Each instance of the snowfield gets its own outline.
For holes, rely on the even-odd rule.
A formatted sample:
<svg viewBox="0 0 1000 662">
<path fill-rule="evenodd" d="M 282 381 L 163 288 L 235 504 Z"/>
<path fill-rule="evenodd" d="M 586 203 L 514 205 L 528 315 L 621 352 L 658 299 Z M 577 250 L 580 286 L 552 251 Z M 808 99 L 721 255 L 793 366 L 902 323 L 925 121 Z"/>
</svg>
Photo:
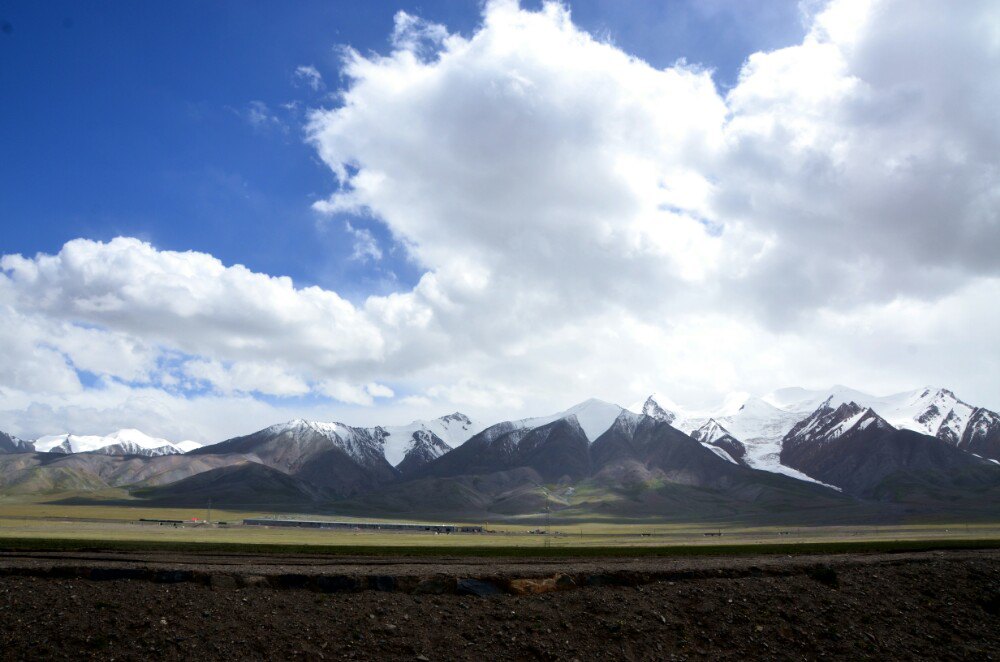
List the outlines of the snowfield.
<svg viewBox="0 0 1000 662">
<path fill-rule="evenodd" d="M 171 442 L 165 439 L 152 437 L 136 429 L 122 429 L 105 436 L 93 435 L 76 435 L 67 433 L 44 436 L 34 441 L 34 449 L 39 452 L 76 453 L 102 451 L 113 447 L 121 454 L 160 455 L 181 454 L 202 446 L 196 442 L 192 441 Z"/>
</svg>

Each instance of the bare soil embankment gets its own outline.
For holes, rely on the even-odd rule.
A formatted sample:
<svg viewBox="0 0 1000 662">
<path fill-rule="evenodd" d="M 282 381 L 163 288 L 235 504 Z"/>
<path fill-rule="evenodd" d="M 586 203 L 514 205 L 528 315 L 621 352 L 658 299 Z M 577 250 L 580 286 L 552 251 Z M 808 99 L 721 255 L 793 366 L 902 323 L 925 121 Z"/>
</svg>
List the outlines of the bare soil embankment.
<svg viewBox="0 0 1000 662">
<path fill-rule="evenodd" d="M 17 553 L 0 556 L 0 659 L 296 659 L 670 659 L 814 659 L 818 658 L 991 659 L 1000 646 L 1000 551 L 955 551 L 921 553 L 642 559 L 427 559 L 292 557 L 180 554 Z"/>
</svg>

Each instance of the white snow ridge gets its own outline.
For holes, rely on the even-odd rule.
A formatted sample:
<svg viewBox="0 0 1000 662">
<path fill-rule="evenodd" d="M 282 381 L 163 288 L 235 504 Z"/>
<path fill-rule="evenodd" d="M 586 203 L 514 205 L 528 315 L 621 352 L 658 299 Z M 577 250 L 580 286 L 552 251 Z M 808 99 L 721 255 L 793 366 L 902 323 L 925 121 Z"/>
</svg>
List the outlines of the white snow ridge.
<svg viewBox="0 0 1000 662">
<path fill-rule="evenodd" d="M 558 420 L 574 417 L 589 441 L 593 442 L 611 427 L 623 410 L 620 406 L 597 399 L 592 398 L 578 404 L 564 411 L 546 416 L 525 419 L 515 422 L 516 427 L 536 428 Z"/>
<path fill-rule="evenodd" d="M 34 449 L 38 452 L 72 453 L 95 452 L 99 451 L 125 455 L 145 455 L 152 456 L 159 455 L 182 454 L 202 446 L 196 442 L 188 440 L 175 443 L 165 439 L 152 437 L 136 429 L 122 429 L 107 435 L 76 435 L 67 433 L 43 436 L 34 441 Z"/>
</svg>

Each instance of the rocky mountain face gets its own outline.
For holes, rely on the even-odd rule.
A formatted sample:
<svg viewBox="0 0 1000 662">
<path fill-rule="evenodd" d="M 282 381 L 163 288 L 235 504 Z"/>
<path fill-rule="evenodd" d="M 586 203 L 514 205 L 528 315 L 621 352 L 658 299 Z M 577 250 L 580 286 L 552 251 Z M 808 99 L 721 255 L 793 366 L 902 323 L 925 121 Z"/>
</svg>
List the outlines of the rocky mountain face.
<svg viewBox="0 0 1000 662">
<path fill-rule="evenodd" d="M 760 398 L 752 397 L 733 398 L 710 410 L 691 410 L 680 407 L 662 395 L 654 394 L 650 399 L 655 399 L 660 409 L 665 411 L 668 406 L 672 408 L 670 414 L 673 419 L 673 426 L 693 436 L 698 435 L 701 441 L 726 453 L 735 460 L 749 467 L 781 474 L 802 480 L 813 480 L 800 472 L 781 463 L 779 458 L 783 436 L 805 415 L 785 411 Z M 713 444 L 706 440 L 718 434 L 718 429 L 725 430 L 724 436 L 719 436 L 719 444 Z"/>
<path fill-rule="evenodd" d="M 870 408 L 861 406 L 853 402 L 840 404 L 834 407 L 831 399 L 823 403 L 810 415 L 795 425 L 786 435 L 783 441 L 782 457 L 793 456 L 798 449 L 818 447 L 836 439 L 857 427 L 862 430 L 872 426 L 883 429 L 893 429 L 890 425 Z"/>
<path fill-rule="evenodd" d="M 398 468 L 402 465 L 401 471 L 410 471 L 462 444 L 481 430 L 483 427 L 459 411 L 430 421 L 418 421 L 402 426 L 382 426 L 369 430 L 383 439 L 383 448 L 386 459 L 391 465 Z"/>
<path fill-rule="evenodd" d="M 962 444 L 964 439 L 977 439 L 983 457 L 1000 460 L 1000 449 L 998 449 L 996 421 L 1000 418 L 995 412 L 968 404 L 959 398 L 949 389 L 930 387 L 880 397 L 871 395 L 842 386 L 836 386 L 826 391 L 807 391 L 803 389 L 784 389 L 764 397 L 782 409 L 804 416 L 815 409 L 823 402 L 829 400 L 834 406 L 848 402 L 854 402 L 865 407 L 869 407 L 895 428 L 909 430 L 936 437 L 954 446 L 967 450 Z"/>
<path fill-rule="evenodd" d="M 822 392 L 797 388 L 782 389 L 760 397 L 731 398 L 714 409 L 691 410 L 680 407 L 661 394 L 655 394 L 633 407 L 633 411 L 649 412 L 661 420 L 669 419 L 674 426 L 702 440 L 718 434 L 716 426 L 722 427 L 730 437 L 746 450 L 738 459 L 739 448 L 728 441 L 722 449 L 748 466 L 807 480 L 812 478 L 781 460 L 785 437 L 793 427 L 825 404 L 835 409 L 841 405 L 852 403 L 871 410 L 892 427 L 936 437 L 964 451 L 990 459 L 1000 460 L 1000 415 L 986 409 L 970 406 L 947 389 L 929 387 L 887 396 L 874 396 L 843 386 L 835 386 Z"/>
<path fill-rule="evenodd" d="M 501 423 L 486 429 L 461 446 L 431 463 L 408 479 L 377 489 L 363 500 L 365 506 L 394 511 L 419 512 L 420 504 L 430 504 L 469 515 L 538 513 L 544 510 L 561 513 L 579 510 L 619 516 L 656 515 L 685 518 L 693 513 L 715 517 L 739 511 L 775 513 L 843 505 L 846 498 L 829 488 L 743 467 L 719 449 L 703 444 L 660 420 L 620 409 L 609 426 L 603 414 L 600 426 L 588 425 L 591 434 L 600 432 L 592 442 L 579 419 L 580 408 L 574 408 L 561 415 Z"/>
<path fill-rule="evenodd" d="M 14 453 L 29 452 L 34 449 L 30 442 L 18 438 L 0 431 L 0 453 Z"/>
<path fill-rule="evenodd" d="M 876 502 L 945 509 L 964 504 L 980 509 L 1000 498 L 1000 464 L 985 458 L 996 457 L 1000 416 L 983 408 L 968 407 L 947 390 L 926 389 L 860 402 L 846 397 L 858 393 L 837 386 L 807 413 L 802 411 L 819 393 L 790 388 L 761 398 L 733 398 L 712 412 L 685 410 L 661 396 L 651 396 L 630 410 L 594 399 L 549 416 L 501 422 L 483 429 L 461 413 L 403 426 L 355 427 L 343 424 L 296 420 L 181 454 L 175 445 L 128 430 L 104 437 L 52 436 L 31 443 L 0 433 L 0 493 L 88 491 L 127 487 L 137 497 L 161 504 L 206 500 L 264 507 L 270 498 L 275 503 L 334 504 L 345 512 L 402 512 L 477 516 L 531 514 L 545 510 L 625 516 L 729 517 L 735 514 L 825 512 Z"/>
<path fill-rule="evenodd" d="M 430 430 L 422 429 L 411 432 L 411 442 L 406 449 L 403 459 L 395 466 L 401 476 L 408 476 L 413 474 L 436 459 L 452 450 L 451 447 Z"/>
<path fill-rule="evenodd" d="M 828 399 L 813 413 L 794 427 L 783 440 L 781 461 L 822 482 L 836 486 L 853 495 L 871 498 L 885 496 L 892 483 L 916 486 L 959 489 L 974 477 L 986 487 L 1000 485 L 1000 467 L 962 451 L 942 439 L 909 430 L 898 430 L 869 408 L 853 402 L 840 404 L 834 408 L 832 399 Z"/>
<path fill-rule="evenodd" d="M 182 454 L 181 450 L 172 445 L 167 445 L 154 448 L 146 448 L 127 441 L 123 441 L 118 443 L 102 447 L 90 452 L 98 453 L 108 455 L 136 455 L 149 457 Z"/>
<path fill-rule="evenodd" d="M 612 427 L 594 442 L 592 450 L 594 474 L 597 479 L 615 479 L 629 474 L 653 477 L 673 483 L 695 487 L 720 487 L 728 483 L 735 475 L 743 475 L 744 470 L 728 457 L 724 458 L 698 441 L 674 428 L 664 421 L 658 421 L 646 416 L 638 417 L 624 412 Z"/>
<path fill-rule="evenodd" d="M 378 429 L 355 428 L 338 423 L 321 423 L 295 419 L 287 423 L 275 425 L 249 435 L 232 439 L 192 451 L 190 455 L 222 455 L 237 454 L 341 496 L 359 494 L 397 478 L 397 470 L 385 460 L 383 448 L 384 434 Z"/>
<path fill-rule="evenodd" d="M 746 465 L 747 450 L 745 445 L 739 441 L 724 427 L 714 419 L 710 419 L 705 424 L 691 432 L 691 437 L 700 442 L 721 450 L 734 462 Z"/>
<path fill-rule="evenodd" d="M 11 492 L 93 490 L 128 486 L 140 489 L 185 479 L 214 469 L 249 462 L 276 470 L 307 487 L 288 494 L 323 494 L 326 499 L 362 494 L 409 474 L 452 449 L 438 433 L 460 444 L 481 427 L 459 412 L 430 421 L 418 421 L 406 426 L 358 428 L 340 424 L 298 420 L 272 426 L 252 434 L 203 447 L 192 442 L 173 443 L 146 435 L 137 430 L 122 430 L 107 436 L 51 435 L 30 443 L 0 432 L 0 453 L 20 455 L 0 464 L 0 491 Z M 230 483 L 240 476 L 260 482 L 263 493 L 279 488 L 278 482 L 251 468 L 221 474 Z M 161 501 L 170 492 L 162 490 L 155 493 Z M 396 467 L 387 460 L 398 453 Z M 209 489 L 199 481 L 200 490 Z M 174 458 L 166 464 L 167 455 Z"/>
<path fill-rule="evenodd" d="M 416 474 L 420 477 L 447 477 L 463 475 L 486 474 L 522 467 L 530 468 L 547 481 L 578 478 L 589 474 L 590 468 L 588 449 L 590 443 L 575 418 L 558 420 L 533 428 L 521 427 L 508 422 L 496 425 L 475 436 L 460 447 L 445 455 Z"/>
<path fill-rule="evenodd" d="M 422 467 L 452 450 L 451 446 L 442 439 L 438 431 L 460 445 L 477 426 L 464 414 L 456 413 L 430 421 L 418 421 L 406 426 L 393 426 L 366 428 L 336 423 L 296 420 L 195 450 L 193 454 L 219 454 L 240 453 L 260 463 L 323 489 L 334 495 L 344 497 L 364 493 L 418 471 Z"/>
<path fill-rule="evenodd" d="M 638 409 L 638 412 L 668 424 L 673 424 L 678 416 L 672 411 L 668 410 L 665 406 L 660 403 L 661 398 L 658 399 L 657 395 L 653 394 L 646 399 Z"/>
<path fill-rule="evenodd" d="M 502 422 L 487 428 L 418 473 L 422 477 L 445 477 L 461 475 L 483 474 L 523 467 L 531 469 L 547 481 L 576 480 L 590 475 L 592 468 L 590 453 L 591 443 L 602 435 L 623 415 L 636 417 L 616 405 L 591 399 L 562 412 L 548 416 Z"/>
<path fill-rule="evenodd" d="M 977 407 L 972 412 L 957 444 L 958 448 L 983 457 L 1000 460 L 1000 415 L 989 410 Z"/>
</svg>

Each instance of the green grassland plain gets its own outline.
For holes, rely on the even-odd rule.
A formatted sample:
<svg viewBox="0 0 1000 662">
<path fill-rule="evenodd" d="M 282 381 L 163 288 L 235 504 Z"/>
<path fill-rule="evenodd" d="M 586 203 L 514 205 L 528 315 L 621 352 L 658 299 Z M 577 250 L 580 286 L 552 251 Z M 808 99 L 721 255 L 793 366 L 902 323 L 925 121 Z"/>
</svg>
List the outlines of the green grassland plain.
<svg viewBox="0 0 1000 662">
<path fill-rule="evenodd" d="M 755 526 L 737 522 L 584 521 L 578 523 L 563 521 L 546 526 L 535 519 L 528 521 L 480 522 L 489 532 L 481 534 L 437 534 L 421 532 L 383 532 L 367 530 L 325 530 L 242 526 L 243 519 L 269 517 L 368 522 L 402 521 L 397 518 L 371 518 L 250 510 L 133 507 L 126 505 L 67 505 L 51 495 L 43 498 L 0 498 L 0 548 L 69 548 L 76 546 L 143 549 L 162 548 L 168 549 L 199 548 L 365 553 L 375 550 L 436 550 L 446 553 L 488 552 L 586 554 L 617 550 L 643 554 L 668 549 L 743 549 L 785 551 L 798 547 L 820 551 L 837 547 L 893 544 L 898 548 L 910 548 L 916 543 L 946 546 L 958 545 L 1000 546 L 1000 522 L 950 523 L 912 523 L 880 526 L 866 525 L 810 526 Z M 144 519 L 181 520 L 180 525 L 140 522 Z M 439 520 L 432 523 L 453 523 Z"/>
</svg>

